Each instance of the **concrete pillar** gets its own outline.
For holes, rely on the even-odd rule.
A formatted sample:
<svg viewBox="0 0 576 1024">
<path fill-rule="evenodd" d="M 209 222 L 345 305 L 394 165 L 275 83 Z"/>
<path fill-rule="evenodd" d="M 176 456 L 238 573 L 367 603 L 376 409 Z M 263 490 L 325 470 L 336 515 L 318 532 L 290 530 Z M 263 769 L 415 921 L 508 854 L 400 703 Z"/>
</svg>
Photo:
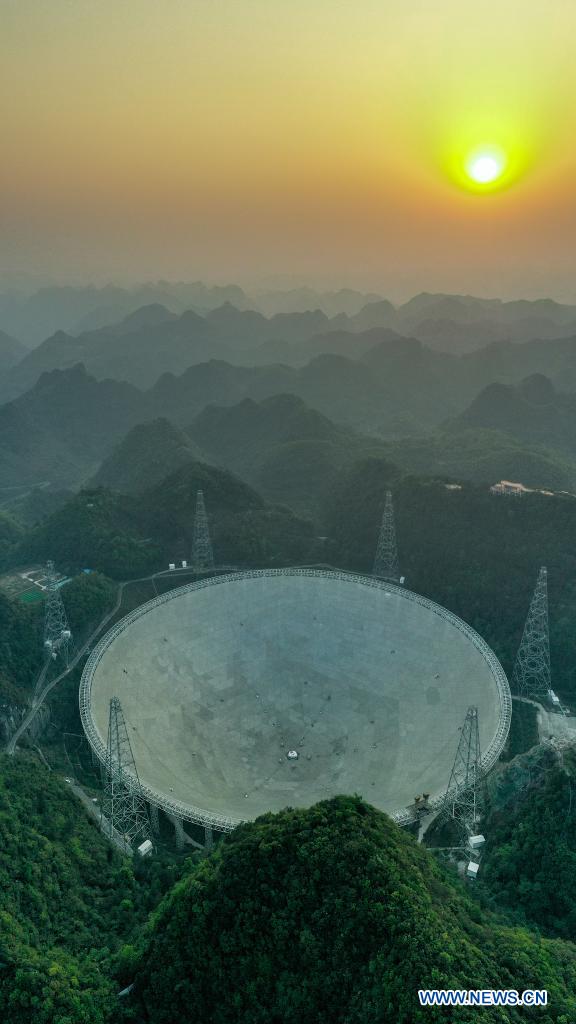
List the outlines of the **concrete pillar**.
<svg viewBox="0 0 576 1024">
<path fill-rule="evenodd" d="M 174 827 L 176 844 L 178 850 L 182 850 L 185 844 L 186 840 L 182 819 L 181 819 L 174 815 L 169 815 L 169 818 Z"/>
<path fill-rule="evenodd" d="M 149 803 L 150 818 L 152 831 L 156 835 L 158 835 L 160 831 L 159 823 L 158 808 L 155 804 Z"/>
<path fill-rule="evenodd" d="M 214 843 L 213 831 L 211 827 L 205 826 L 204 830 L 205 836 L 205 849 L 210 852 L 213 849 Z"/>
</svg>

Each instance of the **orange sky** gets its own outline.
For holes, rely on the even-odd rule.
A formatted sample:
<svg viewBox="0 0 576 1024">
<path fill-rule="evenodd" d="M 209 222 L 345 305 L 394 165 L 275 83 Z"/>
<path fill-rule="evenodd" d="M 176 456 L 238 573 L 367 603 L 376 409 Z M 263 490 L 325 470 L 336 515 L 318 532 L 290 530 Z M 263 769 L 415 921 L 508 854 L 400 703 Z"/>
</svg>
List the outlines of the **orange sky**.
<svg viewBox="0 0 576 1024">
<path fill-rule="evenodd" d="M 0 270 L 7 281 L 24 278 L 78 282 L 167 277 L 235 280 L 250 285 L 269 282 L 369 286 L 397 299 L 424 288 L 501 295 L 547 294 L 576 301 L 573 248 L 576 238 L 576 152 L 574 130 L 576 3 L 572 0 L 489 0 L 467 5 L 457 0 L 200 0 L 3 0 L 0 74 L 3 151 L 0 166 Z M 483 194 L 468 190 L 458 169 L 470 149 L 493 141 L 505 151 L 511 174 L 506 188 Z"/>
</svg>

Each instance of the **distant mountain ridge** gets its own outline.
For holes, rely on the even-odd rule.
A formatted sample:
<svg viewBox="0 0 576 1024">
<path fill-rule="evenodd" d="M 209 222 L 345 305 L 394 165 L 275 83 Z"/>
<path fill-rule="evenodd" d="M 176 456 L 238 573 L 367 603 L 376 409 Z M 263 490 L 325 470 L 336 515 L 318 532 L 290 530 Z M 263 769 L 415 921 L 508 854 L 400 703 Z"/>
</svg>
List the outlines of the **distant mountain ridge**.
<svg viewBox="0 0 576 1024">
<path fill-rule="evenodd" d="M 275 313 L 268 317 L 243 305 L 247 298 L 241 293 L 239 306 L 227 300 L 211 309 L 189 309 L 177 312 L 164 303 L 155 301 L 128 311 L 121 321 L 74 334 L 70 329 L 55 332 L 6 372 L 0 386 L 0 398 L 8 400 L 32 386 L 41 372 L 84 362 L 89 372 L 100 378 L 125 379 L 143 388 L 149 388 L 163 372 L 181 373 L 190 366 L 214 358 L 251 366 L 281 362 L 295 366 L 304 365 L 316 354 L 331 353 L 357 359 L 371 344 L 365 332 L 380 331 L 383 337 L 416 338 L 438 352 L 473 355 L 488 345 L 503 346 L 512 343 L 557 347 L 564 337 L 573 342 L 576 337 L 576 308 L 544 300 L 533 303 L 506 303 L 463 296 L 417 296 L 396 310 L 388 300 L 378 299 L 365 304 L 359 311 L 328 316 L 322 309 Z M 544 372 L 542 361 L 530 372 Z"/>
<path fill-rule="evenodd" d="M 82 364 L 43 374 L 33 388 L 15 400 L 0 407 L 0 489 L 49 483 L 56 488 L 73 488 L 92 476 L 130 429 L 157 419 L 169 420 L 168 430 L 186 430 L 208 405 L 231 407 L 247 400 L 259 404 L 280 396 L 292 396 L 307 407 L 306 415 L 318 425 L 323 417 L 348 434 L 347 450 L 351 434 L 369 435 L 371 444 L 402 445 L 402 465 L 418 464 L 426 451 L 446 454 L 455 471 L 468 465 L 481 439 L 471 440 L 469 431 L 491 431 L 494 437 L 485 439 L 493 454 L 502 453 L 486 465 L 505 466 L 511 457 L 525 460 L 517 445 L 547 450 L 534 451 L 530 476 L 571 482 L 574 468 L 566 456 L 575 454 L 572 395 L 558 392 L 550 408 L 526 409 L 527 391 L 514 392 L 516 372 L 521 381 L 526 361 L 531 367 L 544 353 L 534 345 L 493 347 L 461 358 L 430 350 L 416 339 L 403 339 L 384 331 L 385 338 L 354 361 L 328 352 L 317 356 L 301 368 L 282 365 L 243 367 L 215 360 L 194 365 L 180 375 L 165 373 L 147 392 L 119 380 L 95 380 Z M 335 465 L 336 439 L 311 438 L 300 433 L 294 440 L 307 446 L 300 454 L 304 465 L 310 462 L 314 440 L 319 475 Z M 576 372 L 576 342 L 549 343 L 556 378 L 570 382 L 571 367 Z M 258 476 L 257 484 L 266 491 L 274 478 L 282 494 L 280 463 L 275 459 L 265 480 Z M 298 473 L 295 448 L 285 450 L 287 473 Z M 372 331 L 358 338 L 365 346 L 383 334 Z M 462 435 L 462 461 L 454 460 L 458 446 L 456 435 Z M 210 456 L 225 461 L 229 457 L 216 446 Z M 239 459 L 245 471 L 249 471 L 243 454 Z M 270 426 L 265 423 L 257 428 L 266 434 Z M 299 412 L 299 428 L 303 426 L 305 415 Z M 488 396 L 476 397 L 488 385 Z M 202 439 L 194 438 L 203 452 Z M 514 453 L 509 442 L 516 438 Z"/>
<path fill-rule="evenodd" d="M 199 282 L 172 282 L 160 281 L 141 284 L 130 288 L 108 285 L 100 288 L 92 286 L 57 286 L 41 288 L 31 294 L 0 293 L 0 327 L 34 346 L 59 329 L 72 334 L 101 328 L 119 321 L 139 308 L 152 303 L 161 303 L 178 313 L 191 308 L 203 312 L 230 300 L 240 308 L 250 303 L 238 285 L 209 286 Z"/>
<path fill-rule="evenodd" d="M 104 488 L 82 490 L 17 541 L 6 557 L 11 565 L 52 558 L 67 571 L 78 572 L 85 566 L 94 567 L 115 578 L 135 577 L 168 566 L 169 562 L 191 558 L 197 490 L 204 489 L 212 541 L 220 564 L 285 564 L 308 561 L 314 554 L 314 538 L 312 526 L 289 510 L 272 505 L 248 484 L 230 472 L 198 460 L 188 460 L 160 481 L 151 481 L 151 486 L 132 494 L 118 494 Z"/>
<path fill-rule="evenodd" d="M 285 503 L 297 511 L 313 515 L 342 468 L 358 457 L 379 453 L 383 446 L 375 439 L 361 436 L 349 428 L 337 424 L 308 406 L 294 394 L 279 394 L 259 402 L 247 398 L 235 405 L 227 407 L 210 405 L 187 427 L 187 432 L 203 450 L 209 460 L 234 471 L 257 487 L 268 499 Z"/>
<path fill-rule="evenodd" d="M 450 425 L 452 429 L 460 427 L 488 428 L 502 431 L 525 442 L 541 444 L 576 455 L 576 395 L 558 393 L 550 379 L 542 374 L 535 374 L 526 378 L 516 385 L 494 383 L 485 388 L 474 400 Z"/>
<path fill-rule="evenodd" d="M 10 369 L 24 358 L 28 351 L 28 349 L 13 337 L 1 330 L 0 331 L 0 374 Z"/>
<path fill-rule="evenodd" d="M 202 460 L 204 456 L 196 444 L 183 432 L 175 427 L 164 417 L 150 422 L 140 423 L 131 429 L 103 462 L 94 477 L 85 485 L 89 488 L 105 487 L 118 493 L 137 494 L 148 490 L 182 467 L 192 462 Z"/>
<path fill-rule="evenodd" d="M 19 398 L 0 407 L 0 488 L 26 484 L 33 486 L 47 481 L 62 486 L 76 485 L 83 477 L 88 467 L 96 468 L 111 444 L 142 418 L 145 405 L 143 395 L 131 385 L 117 381 L 95 381 L 80 364 L 65 371 L 56 370 L 43 374 L 34 387 Z"/>
</svg>

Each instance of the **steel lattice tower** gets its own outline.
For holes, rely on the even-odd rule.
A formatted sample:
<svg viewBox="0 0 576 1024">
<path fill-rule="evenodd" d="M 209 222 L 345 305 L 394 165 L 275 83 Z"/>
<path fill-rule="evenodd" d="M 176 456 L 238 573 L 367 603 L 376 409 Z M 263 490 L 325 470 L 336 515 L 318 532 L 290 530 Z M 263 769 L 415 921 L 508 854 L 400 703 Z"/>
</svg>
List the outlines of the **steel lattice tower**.
<svg viewBox="0 0 576 1024">
<path fill-rule="evenodd" d="M 373 575 L 392 581 L 398 581 L 400 577 L 392 495 L 389 489 L 386 493 L 385 506 L 382 518 L 376 554 L 373 569 Z"/>
<path fill-rule="evenodd" d="M 513 672 L 512 685 L 521 695 L 534 698 L 546 698 L 551 688 L 551 679 L 549 633 L 547 583 L 547 567 L 541 567 L 527 617 Z"/>
<path fill-rule="evenodd" d="M 214 568 L 214 562 L 213 551 L 209 531 L 207 515 L 204 500 L 203 490 L 198 490 L 197 495 L 194 525 L 192 556 L 192 566 L 195 571 L 199 572 L 209 570 Z"/>
<path fill-rule="evenodd" d="M 480 810 L 480 785 L 482 776 L 478 716 L 478 707 L 470 706 L 467 710 L 447 790 L 442 809 L 442 814 L 447 814 L 456 820 L 467 838 L 474 834 Z"/>
<path fill-rule="evenodd" d="M 47 561 L 46 572 L 48 580 L 46 590 L 44 633 L 44 646 L 48 655 L 55 658 L 61 653 L 67 666 L 72 644 L 72 635 L 68 625 L 66 614 L 59 587 L 53 561 Z"/>
<path fill-rule="evenodd" d="M 150 829 L 147 805 L 143 796 L 121 704 L 117 696 L 110 699 L 108 735 L 101 817 L 105 820 L 106 831 L 111 839 L 116 832 L 127 844 L 138 846 L 150 837 Z"/>
</svg>

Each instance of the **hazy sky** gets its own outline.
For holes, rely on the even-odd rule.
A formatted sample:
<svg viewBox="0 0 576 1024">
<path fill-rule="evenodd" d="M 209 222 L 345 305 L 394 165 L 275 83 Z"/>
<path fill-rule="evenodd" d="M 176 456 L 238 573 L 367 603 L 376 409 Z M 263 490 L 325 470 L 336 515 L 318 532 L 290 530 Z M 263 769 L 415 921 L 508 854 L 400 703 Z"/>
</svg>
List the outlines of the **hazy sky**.
<svg viewBox="0 0 576 1024">
<path fill-rule="evenodd" d="M 574 131 L 576 0 L 244 0 L 0 0 L 2 158 L 0 162 L 0 273 L 10 282 L 19 276 L 78 282 L 167 277 L 221 281 L 367 285 L 398 299 L 422 288 L 504 295 L 548 294 L 576 301 L 576 143 Z M 507 159 L 506 187 L 485 193 L 468 190 L 461 169 L 470 151 L 496 144 Z"/>
</svg>

